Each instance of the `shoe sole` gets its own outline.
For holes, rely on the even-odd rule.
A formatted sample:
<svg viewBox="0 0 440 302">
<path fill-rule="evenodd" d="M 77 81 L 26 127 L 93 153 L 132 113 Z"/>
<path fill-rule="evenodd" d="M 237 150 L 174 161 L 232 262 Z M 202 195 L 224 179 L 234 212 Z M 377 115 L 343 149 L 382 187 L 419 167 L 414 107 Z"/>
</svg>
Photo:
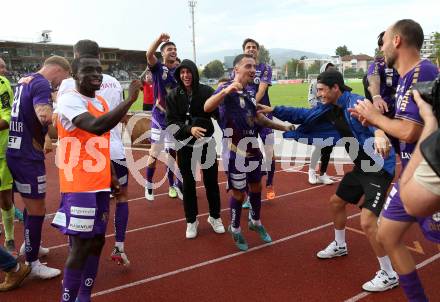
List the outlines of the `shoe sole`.
<svg viewBox="0 0 440 302">
<path fill-rule="evenodd" d="M 362 285 L 362 289 L 365 291 L 374 293 L 375 292 L 382 292 L 393 289 L 399 286 L 399 282 L 396 283 L 383 289 L 379 290 L 375 290 L 364 288 Z"/>
<path fill-rule="evenodd" d="M 128 266 L 130 265 L 130 261 L 125 261 L 121 256 L 117 256 L 113 255 L 112 257 L 111 255 L 111 259 L 114 263 L 115 262 L 119 265 Z"/>
<path fill-rule="evenodd" d="M 316 254 L 317 258 L 322 259 L 330 259 L 338 257 L 347 256 L 348 254 L 348 252 L 344 252 L 346 253 L 330 256 L 319 256 L 317 253 L 317 256 Z"/>
</svg>

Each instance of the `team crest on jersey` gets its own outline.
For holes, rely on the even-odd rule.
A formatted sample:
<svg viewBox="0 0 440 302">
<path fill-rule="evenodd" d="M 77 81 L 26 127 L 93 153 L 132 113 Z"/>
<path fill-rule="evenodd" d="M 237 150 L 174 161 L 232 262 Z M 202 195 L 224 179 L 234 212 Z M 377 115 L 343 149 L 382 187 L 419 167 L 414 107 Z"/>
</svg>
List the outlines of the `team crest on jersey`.
<svg viewBox="0 0 440 302">
<path fill-rule="evenodd" d="M 435 213 L 433 216 L 432 214 L 432 219 L 436 222 L 440 222 L 440 212 Z"/>
</svg>

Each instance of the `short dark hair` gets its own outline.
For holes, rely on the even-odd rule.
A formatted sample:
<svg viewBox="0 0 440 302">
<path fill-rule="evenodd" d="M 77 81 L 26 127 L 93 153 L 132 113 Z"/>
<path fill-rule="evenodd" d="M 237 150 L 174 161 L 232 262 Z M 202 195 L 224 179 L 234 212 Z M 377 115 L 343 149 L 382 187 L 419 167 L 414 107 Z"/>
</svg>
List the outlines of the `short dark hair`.
<svg viewBox="0 0 440 302">
<path fill-rule="evenodd" d="M 82 60 L 87 59 L 99 59 L 94 56 L 90 55 L 84 55 L 86 56 L 81 56 L 77 58 L 75 58 L 72 62 L 71 66 L 72 70 L 72 74 L 74 75 L 78 73 L 79 67 Z"/>
<path fill-rule="evenodd" d="M 403 39 L 408 46 L 412 46 L 419 50 L 421 49 L 424 41 L 424 35 L 423 30 L 420 24 L 411 19 L 403 19 L 398 21 L 393 25 L 392 29 L 395 34 L 399 34 Z"/>
<path fill-rule="evenodd" d="M 383 45 L 383 37 L 385 33 L 385 31 L 383 31 L 378 35 L 377 40 L 377 44 L 380 49 Z"/>
<path fill-rule="evenodd" d="M 260 46 L 258 42 L 253 39 L 249 38 L 247 38 L 243 41 L 242 48 L 244 51 L 246 44 L 251 42 L 252 43 L 256 44 L 258 50 Z"/>
<path fill-rule="evenodd" d="M 170 45 L 172 45 L 176 47 L 175 43 L 170 41 L 163 43 L 160 47 L 160 51 L 162 52 L 165 48 L 166 47 Z"/>
<path fill-rule="evenodd" d="M 239 63 L 241 62 L 243 58 L 249 58 L 254 59 L 254 57 L 252 55 L 248 54 L 241 54 L 237 55 L 234 59 L 233 64 L 234 67 Z"/>
<path fill-rule="evenodd" d="M 79 40 L 73 47 L 73 49 L 74 53 L 78 53 L 79 57 L 86 56 L 92 56 L 96 58 L 99 58 L 100 52 L 100 48 L 97 42 L 91 40 L 85 39 L 83 40 Z"/>
</svg>

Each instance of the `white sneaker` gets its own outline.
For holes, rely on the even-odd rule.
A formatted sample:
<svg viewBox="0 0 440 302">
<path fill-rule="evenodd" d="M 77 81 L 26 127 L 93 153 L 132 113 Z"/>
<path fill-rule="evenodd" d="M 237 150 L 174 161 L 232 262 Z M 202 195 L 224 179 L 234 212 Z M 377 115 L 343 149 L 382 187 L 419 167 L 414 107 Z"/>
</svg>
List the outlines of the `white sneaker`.
<svg viewBox="0 0 440 302">
<path fill-rule="evenodd" d="M 40 246 L 38 255 L 39 259 L 41 257 L 47 256 L 49 252 L 49 248 L 43 247 L 41 244 Z M 20 248 L 19 255 L 21 256 L 25 255 L 25 243 L 24 241 Z"/>
<path fill-rule="evenodd" d="M 207 221 L 212 227 L 215 233 L 217 233 L 222 234 L 220 233 L 225 233 L 225 229 L 223 224 L 221 218 L 216 219 L 210 216 L 209 216 L 207 220 Z"/>
<path fill-rule="evenodd" d="M 49 279 L 59 276 L 61 273 L 60 269 L 51 268 L 47 266 L 42 264 L 38 259 L 37 261 L 31 263 L 31 271 L 29 275 L 30 278 Z"/>
<path fill-rule="evenodd" d="M 365 291 L 374 292 L 380 292 L 388 290 L 398 286 L 399 284 L 398 280 L 398 276 L 395 272 L 391 275 L 389 275 L 386 271 L 382 270 L 379 270 L 371 281 L 369 281 L 363 284 L 362 287 Z"/>
<path fill-rule="evenodd" d="M 186 236 L 186 238 L 191 239 L 196 237 L 197 235 L 197 231 L 198 225 L 199 223 L 197 219 L 194 223 L 187 223 Z"/>
<path fill-rule="evenodd" d="M 147 189 L 149 188 L 145 187 L 145 198 L 149 201 L 154 201 L 154 197 L 153 190 L 151 189 Z"/>
<path fill-rule="evenodd" d="M 178 186 L 174 186 L 175 190 L 176 190 L 177 196 L 179 199 L 183 201 L 183 194 L 181 190 Z"/>
<path fill-rule="evenodd" d="M 308 180 L 310 184 L 316 184 L 317 182 L 317 178 L 315 170 L 309 170 L 308 173 Z"/>
<path fill-rule="evenodd" d="M 321 183 L 327 185 L 333 184 L 335 182 L 325 173 L 322 175 L 317 176 L 317 180 L 316 183 Z"/>
<path fill-rule="evenodd" d="M 344 256 L 348 254 L 348 250 L 345 242 L 344 245 L 338 246 L 337 242 L 333 241 L 323 250 L 322 250 L 317 253 L 317 257 L 323 259 L 328 259 L 336 257 Z"/>
</svg>

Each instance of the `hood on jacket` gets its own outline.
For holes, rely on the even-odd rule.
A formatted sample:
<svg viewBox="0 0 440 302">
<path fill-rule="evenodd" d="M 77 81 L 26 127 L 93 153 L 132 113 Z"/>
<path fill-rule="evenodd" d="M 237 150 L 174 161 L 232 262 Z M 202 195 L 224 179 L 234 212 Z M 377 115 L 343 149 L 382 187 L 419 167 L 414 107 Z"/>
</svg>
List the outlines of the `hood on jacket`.
<svg viewBox="0 0 440 302">
<path fill-rule="evenodd" d="M 335 66 L 334 65 L 334 64 L 330 62 L 326 62 L 328 63 L 323 64 L 320 69 L 320 73 L 325 72 L 329 65 Z"/>
<path fill-rule="evenodd" d="M 190 60 L 186 59 L 184 59 L 178 66 L 175 71 L 174 76 L 177 82 L 181 89 L 185 90 L 185 86 L 180 78 L 180 70 L 183 68 L 188 68 L 190 71 L 192 75 L 192 87 L 193 91 L 197 90 L 199 86 L 199 75 L 197 67 L 195 63 Z"/>
</svg>

